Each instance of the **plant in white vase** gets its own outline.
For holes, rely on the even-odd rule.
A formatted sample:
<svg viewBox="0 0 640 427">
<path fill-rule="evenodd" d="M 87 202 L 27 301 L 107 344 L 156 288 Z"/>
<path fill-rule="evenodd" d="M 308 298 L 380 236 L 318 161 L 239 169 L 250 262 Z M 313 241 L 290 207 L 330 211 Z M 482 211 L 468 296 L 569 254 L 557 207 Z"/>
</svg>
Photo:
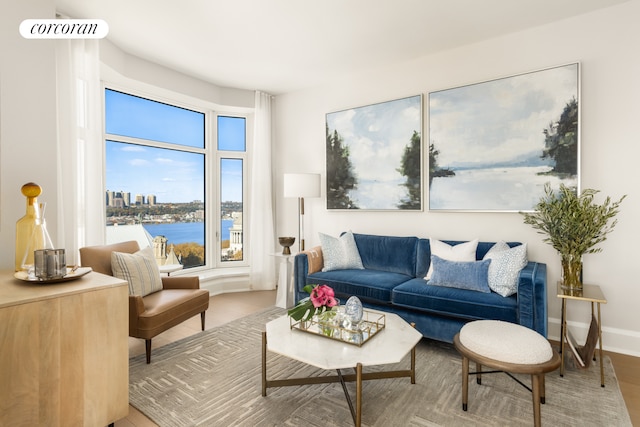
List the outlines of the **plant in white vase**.
<svg viewBox="0 0 640 427">
<path fill-rule="evenodd" d="M 553 246 L 560 253 L 563 272 L 563 286 L 572 289 L 582 289 L 582 258 L 584 254 L 601 252 L 602 248 L 595 247 L 606 239 L 607 234 L 613 230 L 618 221 L 614 217 L 618 214 L 620 204 L 627 195 L 623 195 L 618 201 L 613 201 L 608 196 L 601 205 L 594 202 L 594 197 L 599 191 L 592 189 L 585 189 L 579 195 L 574 187 L 568 187 L 561 184 L 556 194 L 547 182 L 544 189 L 545 193 L 536 206 L 534 212 L 521 212 L 524 217 L 524 223 L 530 225 L 540 233 L 548 235 L 543 241 Z"/>
</svg>

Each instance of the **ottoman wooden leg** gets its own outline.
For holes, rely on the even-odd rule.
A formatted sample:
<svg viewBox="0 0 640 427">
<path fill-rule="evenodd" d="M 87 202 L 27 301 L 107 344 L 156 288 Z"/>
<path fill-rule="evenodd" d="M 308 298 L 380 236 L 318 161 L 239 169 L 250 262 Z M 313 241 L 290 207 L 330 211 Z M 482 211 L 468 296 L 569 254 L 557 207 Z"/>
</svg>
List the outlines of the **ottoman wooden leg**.
<svg viewBox="0 0 640 427">
<path fill-rule="evenodd" d="M 469 360 L 467 357 L 463 357 L 462 360 L 462 407 L 463 411 L 467 411 L 468 403 L 468 399 L 469 365 Z"/>
<path fill-rule="evenodd" d="M 541 427 L 541 415 L 540 400 L 541 396 L 540 389 L 541 384 L 540 383 L 540 375 L 533 374 L 531 375 L 532 383 L 532 393 L 534 420 L 534 427 Z"/>
<path fill-rule="evenodd" d="M 476 383 L 479 385 L 481 385 L 482 377 L 482 366 L 480 363 L 476 362 Z"/>
</svg>

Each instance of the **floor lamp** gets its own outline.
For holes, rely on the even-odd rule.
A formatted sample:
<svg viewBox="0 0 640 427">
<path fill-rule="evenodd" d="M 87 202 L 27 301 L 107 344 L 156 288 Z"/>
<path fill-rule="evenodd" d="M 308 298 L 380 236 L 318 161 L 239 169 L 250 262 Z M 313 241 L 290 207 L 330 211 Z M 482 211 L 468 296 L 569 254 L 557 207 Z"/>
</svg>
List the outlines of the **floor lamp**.
<svg viewBox="0 0 640 427">
<path fill-rule="evenodd" d="M 299 218 L 298 227 L 299 251 L 305 250 L 304 231 L 304 197 L 315 198 L 320 197 L 320 174 L 299 173 L 284 173 L 284 197 L 289 198 L 298 197 L 298 202 Z"/>
</svg>

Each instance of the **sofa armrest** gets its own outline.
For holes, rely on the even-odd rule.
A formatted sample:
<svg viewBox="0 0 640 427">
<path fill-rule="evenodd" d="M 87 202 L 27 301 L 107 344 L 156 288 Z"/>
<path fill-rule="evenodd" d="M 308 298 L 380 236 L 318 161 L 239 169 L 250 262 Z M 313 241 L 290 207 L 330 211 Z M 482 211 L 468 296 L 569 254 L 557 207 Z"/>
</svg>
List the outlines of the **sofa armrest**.
<svg viewBox="0 0 640 427">
<path fill-rule="evenodd" d="M 163 277 L 162 279 L 163 289 L 200 289 L 199 281 L 199 277 L 195 276 L 181 276 L 179 277 Z"/>
<path fill-rule="evenodd" d="M 518 322 L 522 325 L 535 330 L 546 338 L 548 333 L 547 294 L 547 277 L 546 264 L 533 262 L 529 262 L 520 273 L 517 296 L 518 312 Z"/>
<path fill-rule="evenodd" d="M 306 279 L 308 275 L 309 264 L 308 261 L 308 255 L 304 252 L 299 252 L 294 258 L 294 301 L 296 304 L 302 299 L 308 296 L 302 289 L 306 284 Z"/>
</svg>

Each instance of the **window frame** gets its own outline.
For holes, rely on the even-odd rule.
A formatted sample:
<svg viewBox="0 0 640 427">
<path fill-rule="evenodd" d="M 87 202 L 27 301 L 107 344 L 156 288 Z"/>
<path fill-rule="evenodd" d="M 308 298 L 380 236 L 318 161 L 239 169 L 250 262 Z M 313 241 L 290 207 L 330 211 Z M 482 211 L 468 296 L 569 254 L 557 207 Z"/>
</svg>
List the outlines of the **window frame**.
<svg viewBox="0 0 640 427">
<path fill-rule="evenodd" d="M 248 249 L 249 245 L 248 232 L 249 214 L 248 210 L 249 200 L 249 148 L 252 142 L 250 139 L 251 132 L 248 131 L 253 124 L 250 115 L 223 111 L 212 112 L 210 129 L 212 133 L 212 140 L 215 144 L 213 151 L 215 152 L 213 168 L 217 179 L 207 181 L 216 186 L 215 193 L 217 210 L 216 211 L 216 228 L 215 237 L 216 243 L 215 264 L 222 268 L 245 267 L 249 265 Z M 243 162 L 243 167 L 242 198 L 243 208 L 242 212 L 243 216 L 243 243 L 242 247 L 243 253 L 243 259 L 238 261 L 222 261 L 221 236 L 221 227 L 222 223 L 221 210 L 221 191 L 218 191 L 221 179 L 221 173 L 220 166 L 222 158 L 227 159 L 241 159 Z M 218 133 L 217 120 L 219 116 L 245 118 L 245 151 L 238 151 L 218 150 L 217 137 Z"/>
<path fill-rule="evenodd" d="M 253 114 L 234 111 L 234 107 L 226 108 L 195 100 L 176 94 L 172 96 L 163 95 L 158 92 L 138 89 L 134 87 L 103 81 L 101 94 L 103 109 L 106 101 L 105 96 L 107 89 L 204 114 L 205 137 L 204 148 L 195 147 L 139 138 L 110 134 L 106 133 L 106 111 L 103 111 L 102 136 L 102 150 L 106 151 L 106 142 L 111 141 L 203 154 L 205 167 L 204 175 L 205 237 L 205 265 L 191 268 L 174 273 L 173 275 L 201 273 L 218 269 L 229 270 L 235 268 L 244 268 L 250 266 L 249 251 L 249 234 L 246 226 L 249 222 L 249 163 L 253 120 Z M 242 159 L 243 163 L 242 179 L 243 227 L 243 259 L 239 261 L 222 261 L 221 238 L 222 225 L 221 208 L 221 191 L 219 191 L 221 179 L 220 162 L 222 158 Z M 236 117 L 245 118 L 245 151 L 218 151 L 217 134 L 217 116 Z M 103 167 L 103 191 L 106 191 L 106 174 L 107 166 L 105 157 Z M 103 211 L 106 211 L 106 203 L 103 196 Z M 104 229 L 105 237 L 107 231 L 106 223 Z"/>
</svg>

